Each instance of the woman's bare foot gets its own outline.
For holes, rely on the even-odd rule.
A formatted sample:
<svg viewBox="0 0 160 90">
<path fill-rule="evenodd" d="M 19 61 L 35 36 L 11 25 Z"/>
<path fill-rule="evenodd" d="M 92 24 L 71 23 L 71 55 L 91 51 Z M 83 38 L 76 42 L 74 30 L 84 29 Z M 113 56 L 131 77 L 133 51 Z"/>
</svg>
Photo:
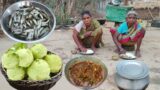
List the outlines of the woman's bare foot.
<svg viewBox="0 0 160 90">
<path fill-rule="evenodd" d="M 96 47 L 94 46 L 92 46 L 91 49 L 95 52 L 96 51 Z"/>
<path fill-rule="evenodd" d="M 87 48 L 81 47 L 83 48 L 79 48 L 81 52 L 86 52 L 87 50 Z"/>
<path fill-rule="evenodd" d="M 120 54 L 120 52 L 118 48 L 114 50 L 114 52 Z"/>
<path fill-rule="evenodd" d="M 80 51 L 80 48 L 76 47 L 78 48 L 75 48 L 75 50 Z"/>
<path fill-rule="evenodd" d="M 75 48 L 75 50 L 71 50 L 71 52 L 72 54 L 76 54 L 80 52 L 80 49 L 79 48 Z"/>
<path fill-rule="evenodd" d="M 141 57 L 141 55 L 140 50 L 136 50 L 135 55 L 137 57 Z"/>
<path fill-rule="evenodd" d="M 125 51 L 123 48 L 119 50 L 119 54 L 125 54 L 126 53 L 126 49 Z"/>
</svg>

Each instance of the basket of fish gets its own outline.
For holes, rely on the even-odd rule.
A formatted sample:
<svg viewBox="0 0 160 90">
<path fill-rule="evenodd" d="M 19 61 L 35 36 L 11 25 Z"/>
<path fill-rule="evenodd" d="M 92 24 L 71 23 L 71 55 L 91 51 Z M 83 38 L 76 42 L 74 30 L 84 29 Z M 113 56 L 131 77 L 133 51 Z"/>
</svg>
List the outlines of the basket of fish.
<svg viewBox="0 0 160 90">
<path fill-rule="evenodd" d="M 3 31 L 7 36 L 16 41 L 26 43 L 31 43 L 43 41 L 45 39 L 54 31 L 56 24 L 56 20 L 55 16 L 50 9 L 46 6 L 39 2 L 33 1 L 19 1 L 9 6 L 4 12 L 2 16 L 1 22 L 1 26 Z"/>
</svg>

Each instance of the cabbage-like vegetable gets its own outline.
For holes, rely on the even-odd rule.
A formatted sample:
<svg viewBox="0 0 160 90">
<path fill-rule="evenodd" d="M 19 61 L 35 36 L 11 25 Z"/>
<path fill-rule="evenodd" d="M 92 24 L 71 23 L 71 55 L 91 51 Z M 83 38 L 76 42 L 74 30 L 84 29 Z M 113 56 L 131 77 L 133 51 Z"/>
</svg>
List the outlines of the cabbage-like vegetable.
<svg viewBox="0 0 160 90">
<path fill-rule="evenodd" d="M 18 43 L 14 44 L 11 48 L 9 48 L 8 52 L 13 51 L 15 52 L 17 50 L 27 48 L 27 44 L 23 43 Z"/>
<path fill-rule="evenodd" d="M 17 56 L 18 54 L 19 60 L 19 66 L 24 67 L 29 67 L 27 66 L 31 65 L 31 63 L 32 63 L 34 58 L 33 57 L 32 52 L 28 49 L 20 49 L 16 51 Z"/>
<path fill-rule="evenodd" d="M 7 75 L 9 79 L 14 81 L 19 80 L 23 80 L 25 76 L 25 72 L 23 68 L 21 67 L 14 67 L 16 68 L 7 69 Z"/>
<path fill-rule="evenodd" d="M 47 55 L 47 49 L 44 45 L 40 44 L 38 44 L 34 45 L 31 49 L 31 50 L 33 54 L 34 58 L 39 59 L 40 59 Z"/>
<path fill-rule="evenodd" d="M 17 65 L 18 67 L 19 59 L 18 61 L 18 56 L 16 54 L 12 53 L 4 53 L 2 56 L 2 66 L 7 69 L 16 67 Z"/>
<path fill-rule="evenodd" d="M 47 55 L 46 55 L 44 59 L 46 60 L 50 67 L 52 73 L 54 73 L 59 72 L 62 66 L 62 62 L 61 58 L 57 55 L 53 54 L 49 54 Z"/>
<path fill-rule="evenodd" d="M 40 60 L 35 60 L 28 69 L 27 73 L 29 77 L 29 80 L 37 81 L 46 80 L 50 79 L 50 70 L 49 66 L 45 60 L 39 59 Z"/>
</svg>

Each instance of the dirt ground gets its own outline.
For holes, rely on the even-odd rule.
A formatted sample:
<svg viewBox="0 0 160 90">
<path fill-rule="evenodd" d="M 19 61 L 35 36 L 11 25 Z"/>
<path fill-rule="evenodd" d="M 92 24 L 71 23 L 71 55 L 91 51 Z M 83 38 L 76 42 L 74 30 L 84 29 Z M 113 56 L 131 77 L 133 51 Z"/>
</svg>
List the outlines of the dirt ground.
<svg viewBox="0 0 160 90">
<path fill-rule="evenodd" d="M 154 28 L 148 27 L 147 30 L 146 35 L 143 41 L 141 49 L 142 55 L 142 57 L 137 59 L 138 60 L 145 62 L 148 66 L 150 70 L 150 83 L 147 89 L 145 90 L 160 90 L 160 46 L 160 28 Z M 116 64 L 119 60 L 115 61 L 111 59 L 115 46 L 113 42 L 108 28 L 104 28 L 103 30 L 104 32 L 103 36 L 103 40 L 105 44 L 105 46 L 97 50 L 97 52 L 92 56 L 100 58 L 103 63 L 105 63 L 105 64 L 108 69 L 108 74 L 107 78 L 103 84 L 92 90 L 118 90 L 114 81 L 114 76 Z M 64 66 L 65 68 L 65 65 L 70 59 L 81 55 L 77 54 L 71 54 L 71 50 L 73 50 L 76 46 L 73 41 L 72 38 L 72 31 L 70 30 L 56 30 L 48 39 L 43 42 L 42 43 L 47 46 L 47 48 L 51 51 L 56 53 L 61 56 L 63 60 Z M 82 90 L 72 85 L 66 80 L 64 72 L 62 77 L 58 83 L 50 90 Z M 0 37 L 0 56 L 15 42 L 8 38 L 4 35 L 3 37 Z M 0 90 L 14 90 L 6 81 L 1 73 L 0 74 Z"/>
</svg>

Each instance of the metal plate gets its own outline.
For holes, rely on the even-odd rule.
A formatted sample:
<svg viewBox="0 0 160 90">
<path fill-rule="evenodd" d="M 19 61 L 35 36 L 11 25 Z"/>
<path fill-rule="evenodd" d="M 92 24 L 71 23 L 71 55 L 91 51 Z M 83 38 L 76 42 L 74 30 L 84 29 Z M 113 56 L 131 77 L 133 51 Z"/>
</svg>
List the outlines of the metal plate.
<svg viewBox="0 0 160 90">
<path fill-rule="evenodd" d="M 116 69 L 118 74 L 123 77 L 129 79 L 140 79 L 146 77 L 149 73 L 148 67 L 147 67 L 145 63 L 139 61 L 131 60 L 124 60 L 126 61 L 121 61 L 117 64 Z"/>
<path fill-rule="evenodd" d="M 126 55 L 125 57 L 124 57 L 120 55 L 120 58 L 128 60 L 131 60 L 136 59 L 136 55 L 135 57 L 134 53 L 130 52 L 126 52 L 125 56 Z"/>
<path fill-rule="evenodd" d="M 85 55 L 93 55 L 94 53 L 95 52 L 91 49 L 87 49 L 87 51 L 85 52 L 80 52 L 80 54 Z"/>
</svg>

